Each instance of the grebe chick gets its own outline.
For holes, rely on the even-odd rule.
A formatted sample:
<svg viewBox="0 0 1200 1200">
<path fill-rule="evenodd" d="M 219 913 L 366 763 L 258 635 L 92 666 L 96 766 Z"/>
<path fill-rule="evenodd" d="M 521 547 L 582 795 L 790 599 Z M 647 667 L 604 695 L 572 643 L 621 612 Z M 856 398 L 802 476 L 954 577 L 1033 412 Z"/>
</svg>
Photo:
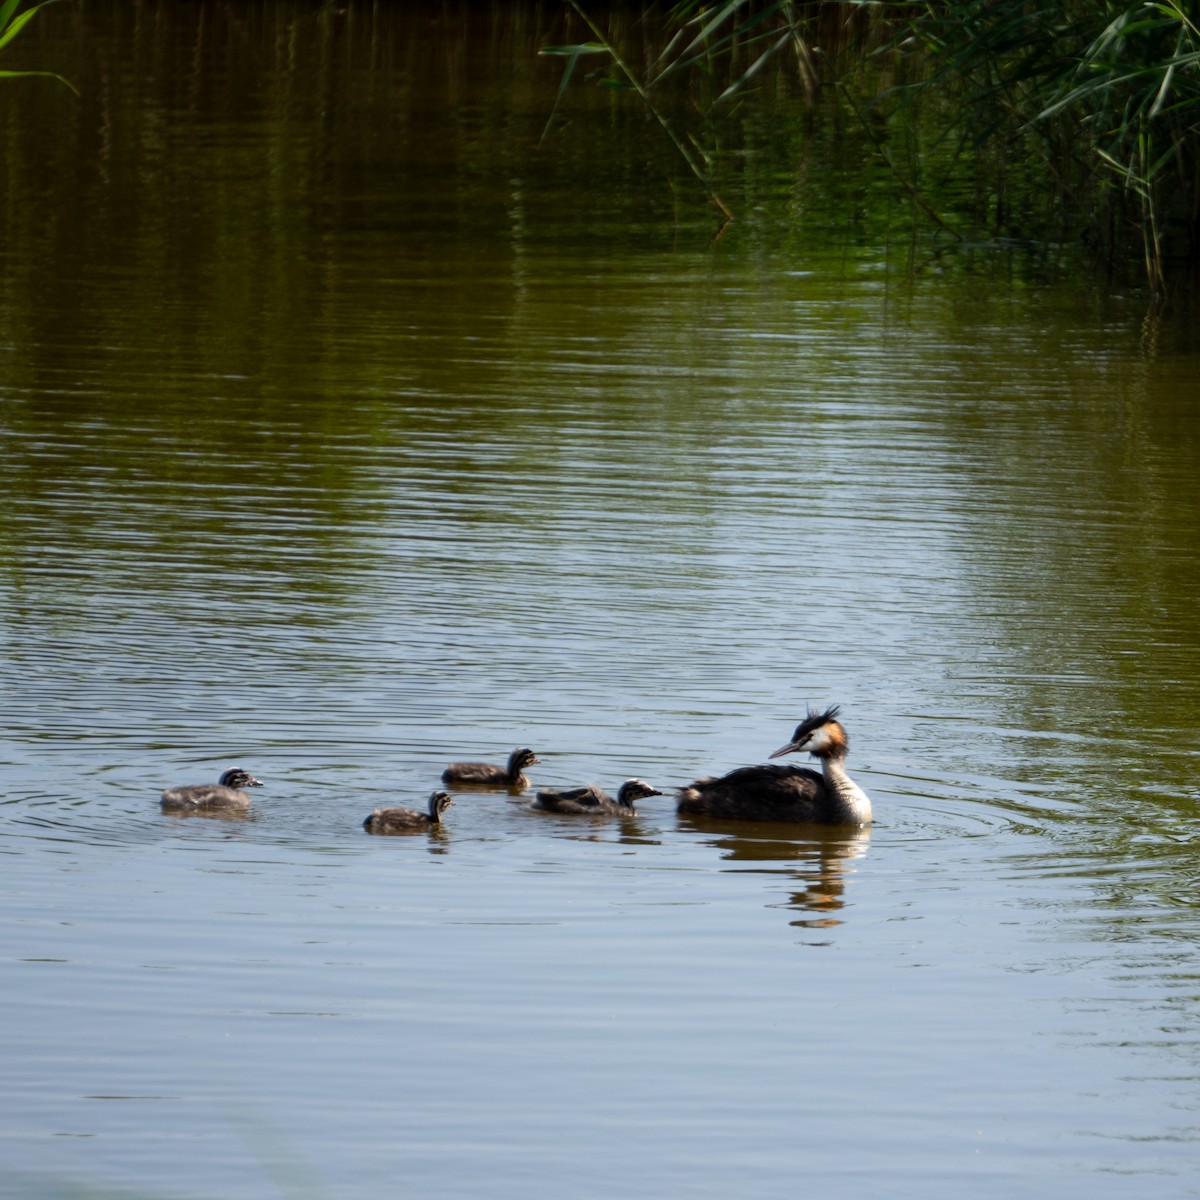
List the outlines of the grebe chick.
<svg viewBox="0 0 1200 1200">
<path fill-rule="evenodd" d="M 539 764 L 540 760 L 530 748 L 517 748 L 511 754 L 506 768 L 484 763 L 451 763 L 442 774 L 442 782 L 446 784 L 467 784 L 505 787 L 513 789 L 526 790 L 531 783 L 523 773 L 523 769 Z"/>
<path fill-rule="evenodd" d="M 641 798 L 664 794 L 641 779 L 630 779 L 621 784 L 615 801 L 598 787 L 590 786 L 564 790 L 539 790 L 533 807 L 540 810 L 564 814 L 637 816 L 635 802 Z"/>
<path fill-rule="evenodd" d="M 430 797 L 427 813 L 405 808 L 389 808 L 377 809 L 363 821 L 363 828 L 373 834 L 390 834 L 416 832 L 440 827 L 442 814 L 454 804 L 451 796 L 443 791 L 434 791 Z"/>
<path fill-rule="evenodd" d="M 164 790 L 161 796 L 161 808 L 168 812 L 207 812 L 230 811 L 243 812 L 251 806 L 251 797 L 242 788 L 263 786 L 262 782 L 241 768 L 232 768 L 225 771 L 217 784 L 186 785 Z"/>
<path fill-rule="evenodd" d="M 845 729 L 836 718 L 840 709 L 834 705 L 821 714 L 812 712 L 796 727 L 791 741 L 771 754 L 770 758 L 806 751 L 822 762 L 822 773 L 800 766 L 764 764 L 736 769 L 723 776 L 699 779 L 678 792 L 679 813 L 730 819 L 864 825 L 872 821 L 872 805 L 866 793 L 845 773 L 844 762 L 849 747 Z"/>
</svg>

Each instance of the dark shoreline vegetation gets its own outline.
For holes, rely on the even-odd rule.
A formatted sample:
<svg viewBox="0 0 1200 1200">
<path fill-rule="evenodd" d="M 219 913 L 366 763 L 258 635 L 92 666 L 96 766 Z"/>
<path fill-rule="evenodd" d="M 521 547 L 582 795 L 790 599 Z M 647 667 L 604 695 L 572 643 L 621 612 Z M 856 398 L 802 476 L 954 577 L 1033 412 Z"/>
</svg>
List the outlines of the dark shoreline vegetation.
<svg viewBox="0 0 1200 1200">
<path fill-rule="evenodd" d="M 721 197 L 721 131 L 755 95 L 791 87 L 802 93 L 811 111 L 844 128 L 856 127 L 918 213 L 949 238 L 1079 242 L 1116 277 L 1138 263 L 1153 297 L 1200 265 L 1200 30 L 1182 4 L 1068 0 L 962 0 L 946 3 L 866 3 L 850 0 L 801 3 L 734 0 L 725 4 L 683 3 L 632 8 L 589 6 L 585 0 L 564 0 L 590 39 L 543 49 L 565 58 L 564 85 L 581 78 L 637 92 L 725 219 L 732 215 Z"/>
<path fill-rule="evenodd" d="M 955 0 L 947 3 L 735 0 L 719 4 L 568 0 L 482 5 L 466 1 L 268 0 L 252 4 L 207 0 L 183 7 L 193 23 L 186 37 L 173 0 L 76 0 L 40 5 L 3 2 L 11 22 L 3 65 L 60 79 L 7 80 L 0 95 L 38 107 L 59 148 L 50 147 L 32 119 L 14 124 L 6 147 L 12 179 L 34 179 L 36 159 L 52 158 L 102 211 L 96 181 L 114 168 L 105 158 L 125 153 L 132 168 L 158 152 L 151 127 L 106 129 L 112 79 L 97 48 L 139 62 L 143 89 L 184 125 L 207 126 L 206 104 L 278 124 L 281 148 L 298 146 L 284 132 L 312 128 L 314 153 L 295 164 L 312 213 L 343 203 L 358 163 L 372 160 L 376 144 L 439 120 L 461 144 L 464 178 L 508 181 L 515 147 L 541 144 L 539 187 L 549 210 L 569 188 L 589 190 L 617 219 L 669 212 L 689 224 L 710 200 L 718 221 L 767 218 L 783 256 L 815 244 L 908 247 L 911 273 L 1019 255 L 1036 275 L 1090 273 L 1112 287 L 1145 289 L 1155 303 L 1200 281 L 1200 32 L 1183 4 L 1109 0 Z M 519 81 L 520 105 L 496 103 L 496 80 Z M 435 57 L 413 55 L 432 33 L 441 49 Z M 172 182 L 145 177 L 147 202 Z"/>
</svg>

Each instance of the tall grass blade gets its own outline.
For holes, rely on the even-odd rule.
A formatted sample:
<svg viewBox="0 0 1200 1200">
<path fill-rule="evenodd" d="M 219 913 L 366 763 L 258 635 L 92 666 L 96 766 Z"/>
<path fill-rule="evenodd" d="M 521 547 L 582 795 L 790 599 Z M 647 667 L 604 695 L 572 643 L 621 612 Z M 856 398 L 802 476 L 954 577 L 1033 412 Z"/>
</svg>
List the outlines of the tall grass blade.
<svg viewBox="0 0 1200 1200">
<path fill-rule="evenodd" d="M 738 79 L 717 96 L 714 105 L 718 104 L 741 90 L 766 64 L 780 49 L 792 40 L 793 34 L 789 31 L 783 34 L 778 40 L 764 51 Z"/>
<path fill-rule="evenodd" d="M 608 46 L 591 43 L 582 44 L 544 47 L 538 51 L 539 55 L 552 56 L 563 56 L 566 60 L 562 77 L 555 99 L 539 140 L 539 146 L 544 143 L 549 133 L 555 117 L 561 105 L 562 99 L 580 56 L 601 53 L 609 54 Z"/>
<path fill-rule="evenodd" d="M 40 5 L 20 14 L 11 21 L 0 35 L 0 49 L 2 49 L 17 36 L 17 35 L 39 10 Z M 0 20 L 0 29 L 6 23 Z"/>
</svg>

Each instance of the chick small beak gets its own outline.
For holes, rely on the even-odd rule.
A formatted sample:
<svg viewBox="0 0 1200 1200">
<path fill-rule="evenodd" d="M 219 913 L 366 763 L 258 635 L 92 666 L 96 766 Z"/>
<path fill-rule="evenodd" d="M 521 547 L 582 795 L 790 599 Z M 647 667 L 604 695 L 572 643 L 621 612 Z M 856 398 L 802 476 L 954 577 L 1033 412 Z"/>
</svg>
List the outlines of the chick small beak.
<svg viewBox="0 0 1200 1200">
<path fill-rule="evenodd" d="M 264 786 L 263 782 L 253 777 L 251 777 L 246 781 L 245 786 L 252 786 L 257 787 Z"/>
</svg>

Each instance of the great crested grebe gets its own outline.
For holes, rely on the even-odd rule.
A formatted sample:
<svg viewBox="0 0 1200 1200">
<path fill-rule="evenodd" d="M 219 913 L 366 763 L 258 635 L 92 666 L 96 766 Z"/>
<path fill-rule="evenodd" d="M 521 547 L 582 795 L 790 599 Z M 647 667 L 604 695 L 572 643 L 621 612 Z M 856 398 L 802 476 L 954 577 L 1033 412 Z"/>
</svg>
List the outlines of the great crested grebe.
<svg viewBox="0 0 1200 1200">
<path fill-rule="evenodd" d="M 845 773 L 844 762 L 849 747 L 845 728 L 836 719 L 840 709 L 834 705 L 821 714 L 812 712 L 796 727 L 791 741 L 771 754 L 770 758 L 806 751 L 822 762 L 822 773 L 790 764 L 764 764 L 736 769 L 723 776 L 699 779 L 678 792 L 679 813 L 731 819 L 864 825 L 872 821 L 872 806 L 867 794 Z"/>
<path fill-rule="evenodd" d="M 442 773 L 442 782 L 446 784 L 469 784 L 483 786 L 495 786 L 524 790 L 528 788 L 530 781 L 523 773 L 524 768 L 540 764 L 540 760 L 530 748 L 517 748 L 511 754 L 506 768 L 486 763 L 451 763 Z"/>
<path fill-rule="evenodd" d="M 635 802 L 642 798 L 664 794 L 641 779 L 630 779 L 621 784 L 615 801 L 598 787 L 588 786 L 563 790 L 539 790 L 533 807 L 539 810 L 564 814 L 637 816 Z"/>
<path fill-rule="evenodd" d="M 373 834 L 389 834 L 415 832 L 437 828 L 442 825 L 441 816 L 454 803 L 450 795 L 443 791 L 434 791 L 430 797 L 427 813 L 405 808 L 391 808 L 377 809 L 363 821 L 363 828 Z"/>
<path fill-rule="evenodd" d="M 241 768 L 232 768 L 225 771 L 217 784 L 186 785 L 164 790 L 161 796 L 162 811 L 187 812 L 244 811 L 251 806 L 251 798 L 241 788 L 263 786 L 262 782 Z"/>
</svg>

